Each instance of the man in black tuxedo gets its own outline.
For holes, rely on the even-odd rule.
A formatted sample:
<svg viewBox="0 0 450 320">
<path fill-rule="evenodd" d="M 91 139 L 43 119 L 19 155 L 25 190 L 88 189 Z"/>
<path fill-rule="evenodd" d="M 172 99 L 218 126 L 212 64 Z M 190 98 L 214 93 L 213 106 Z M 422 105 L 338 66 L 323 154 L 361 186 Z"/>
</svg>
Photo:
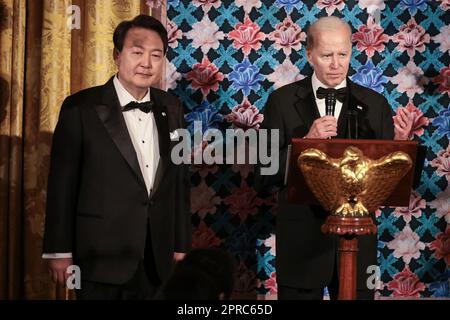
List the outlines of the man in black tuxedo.
<svg viewBox="0 0 450 320">
<path fill-rule="evenodd" d="M 288 146 L 293 137 L 298 137 L 319 139 L 338 138 L 373 139 L 394 139 L 394 128 L 390 106 L 383 96 L 351 81 L 347 76 L 352 51 L 350 26 L 341 19 L 334 17 L 326 17 L 320 19 L 309 27 L 307 41 L 307 57 L 314 70 L 313 76 L 275 90 L 269 97 L 264 110 L 264 120 L 261 129 L 279 129 L 279 143 L 280 169 L 276 175 L 270 176 L 256 175 L 256 189 L 262 189 L 275 186 L 280 186 L 276 233 L 276 266 L 279 299 L 322 299 L 324 286 L 328 286 L 332 300 L 338 294 L 337 252 L 337 238 L 322 233 L 320 229 L 326 218 L 327 214 L 321 206 L 294 205 L 287 202 L 287 192 L 283 185 Z M 374 291 L 367 288 L 366 281 L 371 274 L 365 273 L 369 265 L 377 265 L 377 236 L 364 236 L 360 238 L 360 249 L 358 257 L 358 299 L 372 299 Z M 395 130 L 395 139 L 406 139 L 412 124 L 412 115 L 402 109 L 400 125 Z"/>
<path fill-rule="evenodd" d="M 62 106 L 53 138 L 48 186 L 43 255 L 47 260 L 50 272 L 56 283 L 65 284 L 67 267 L 73 264 L 78 265 L 81 271 L 81 289 L 76 291 L 78 299 L 150 299 L 159 286 L 168 276 L 175 261 L 181 260 L 191 246 L 190 195 L 187 166 L 172 164 L 170 157 L 171 150 L 175 143 L 170 137 L 176 135 L 175 130 L 185 127 L 181 102 L 169 93 L 152 87 L 160 79 L 168 42 L 167 32 L 162 24 L 152 16 L 139 15 L 132 20 L 120 23 L 114 33 L 114 59 L 119 72 L 104 85 L 87 89 L 66 98 Z"/>
</svg>

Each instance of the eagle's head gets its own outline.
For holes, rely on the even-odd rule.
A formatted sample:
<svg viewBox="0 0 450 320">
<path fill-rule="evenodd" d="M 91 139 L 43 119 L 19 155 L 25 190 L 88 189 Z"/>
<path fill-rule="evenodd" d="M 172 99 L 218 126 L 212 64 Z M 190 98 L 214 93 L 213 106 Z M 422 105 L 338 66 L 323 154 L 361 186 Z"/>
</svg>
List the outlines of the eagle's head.
<svg viewBox="0 0 450 320">
<path fill-rule="evenodd" d="M 348 147 L 344 152 L 340 165 L 343 166 L 348 166 L 353 167 L 355 166 L 362 160 L 363 156 L 362 152 L 358 149 L 353 147 Z"/>
</svg>

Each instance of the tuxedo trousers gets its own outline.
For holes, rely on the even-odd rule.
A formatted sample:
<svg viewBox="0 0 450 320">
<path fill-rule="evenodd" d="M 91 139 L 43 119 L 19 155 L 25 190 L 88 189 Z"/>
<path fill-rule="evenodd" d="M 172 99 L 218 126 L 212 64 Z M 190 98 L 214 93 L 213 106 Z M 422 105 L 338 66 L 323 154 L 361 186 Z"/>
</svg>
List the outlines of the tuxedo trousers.
<svg viewBox="0 0 450 320">
<path fill-rule="evenodd" d="M 138 262 L 137 268 L 132 278 L 123 284 L 118 285 L 103 283 L 92 281 L 85 281 L 81 280 L 81 288 L 76 290 L 76 296 L 78 300 L 149 300 L 153 298 L 161 285 L 161 281 L 157 273 L 155 262 L 155 258 L 153 253 L 150 229 L 149 222 L 147 222 L 147 230 L 145 248 L 144 258 Z"/>
</svg>

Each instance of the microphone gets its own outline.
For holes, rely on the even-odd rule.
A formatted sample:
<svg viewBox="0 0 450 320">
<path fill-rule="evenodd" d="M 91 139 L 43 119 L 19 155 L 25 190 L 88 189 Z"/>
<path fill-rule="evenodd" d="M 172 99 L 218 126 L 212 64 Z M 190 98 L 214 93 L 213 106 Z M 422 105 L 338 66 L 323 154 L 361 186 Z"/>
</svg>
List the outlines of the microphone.
<svg viewBox="0 0 450 320">
<path fill-rule="evenodd" d="M 343 103 L 346 97 L 347 93 L 347 89 L 346 87 L 338 89 L 331 88 L 327 88 L 319 87 L 316 91 L 316 97 L 319 99 L 325 99 L 325 103 L 326 109 L 324 114 L 334 116 L 335 110 L 336 100 L 338 100 Z"/>
<path fill-rule="evenodd" d="M 326 111 L 326 115 L 329 115 L 334 116 L 335 111 L 336 99 L 336 94 L 333 92 L 328 92 L 330 93 L 326 93 L 325 100 Z"/>
<path fill-rule="evenodd" d="M 333 92 L 327 92 L 325 98 L 326 113 L 327 117 L 329 115 L 334 116 L 335 111 L 336 99 L 336 94 Z M 331 137 L 328 137 L 328 139 L 331 139 Z"/>
</svg>

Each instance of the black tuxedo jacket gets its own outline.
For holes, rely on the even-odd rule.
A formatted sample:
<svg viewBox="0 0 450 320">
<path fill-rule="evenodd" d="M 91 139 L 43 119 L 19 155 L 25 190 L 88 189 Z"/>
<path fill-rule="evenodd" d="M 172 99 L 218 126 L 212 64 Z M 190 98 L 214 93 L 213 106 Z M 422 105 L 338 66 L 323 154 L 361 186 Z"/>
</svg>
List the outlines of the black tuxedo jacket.
<svg viewBox="0 0 450 320">
<path fill-rule="evenodd" d="M 332 236 L 323 234 L 320 229 L 326 218 L 327 214 L 320 206 L 308 206 L 291 204 L 287 202 L 287 192 L 283 185 L 287 152 L 287 148 L 293 137 L 304 137 L 308 132 L 314 120 L 320 117 L 314 95 L 310 77 L 278 89 L 271 93 L 264 110 L 264 119 L 261 129 L 279 129 L 280 136 L 279 140 L 280 168 L 277 174 L 272 176 L 261 176 L 258 169 L 256 176 L 256 189 L 262 190 L 276 186 L 280 187 L 276 228 L 276 260 L 277 280 L 278 284 L 291 287 L 312 289 L 326 286 L 330 281 L 332 277 L 337 254 L 337 239 Z M 347 78 L 347 97 L 343 104 L 338 120 L 338 138 L 354 138 L 354 128 L 358 122 L 358 139 L 393 139 L 394 134 L 392 113 L 386 99 L 381 95 L 371 90 L 354 83 Z M 359 241 L 360 252 L 358 256 L 358 287 L 366 290 L 366 269 L 368 265 L 377 265 L 376 252 L 376 236 L 362 236 Z M 349 123 L 349 111 L 355 112 L 350 117 Z M 356 116 L 358 121 L 353 120 Z M 350 133 L 348 128 L 351 124 Z"/>
<path fill-rule="evenodd" d="M 130 280 L 144 254 L 148 220 L 150 226 L 152 247 L 159 277 L 164 281 L 171 270 L 174 251 L 186 252 L 191 245 L 190 197 L 188 171 L 185 165 L 174 165 L 170 159 L 170 153 L 175 142 L 171 142 L 169 133 L 184 126 L 182 106 L 177 98 L 159 89 L 151 88 L 151 98 L 155 103 L 153 111 L 158 132 L 160 158 L 151 195 L 148 194 L 135 151 L 124 120 L 112 78 L 104 85 L 87 89 L 66 98 L 63 104 L 53 138 L 48 186 L 43 253 L 73 252 L 74 263 L 80 266 L 83 279 L 102 283 L 121 284 Z"/>
</svg>

